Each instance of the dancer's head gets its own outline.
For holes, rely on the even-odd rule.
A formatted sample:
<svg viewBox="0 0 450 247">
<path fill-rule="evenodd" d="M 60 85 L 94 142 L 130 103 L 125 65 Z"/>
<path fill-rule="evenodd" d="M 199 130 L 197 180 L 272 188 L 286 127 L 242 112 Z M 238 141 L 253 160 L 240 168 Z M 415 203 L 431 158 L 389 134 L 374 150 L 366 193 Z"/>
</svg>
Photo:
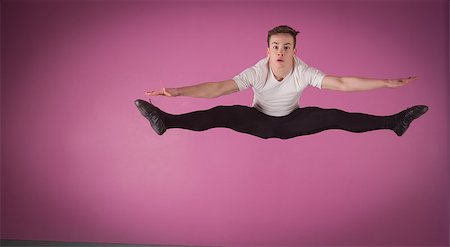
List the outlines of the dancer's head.
<svg viewBox="0 0 450 247">
<path fill-rule="evenodd" d="M 292 67 L 294 60 L 293 58 L 296 52 L 296 36 L 299 32 L 288 26 L 282 25 L 283 26 L 278 26 L 272 29 L 268 32 L 267 40 L 268 46 L 267 54 L 272 65 L 282 67 L 287 66 Z"/>
<path fill-rule="evenodd" d="M 270 40 L 271 36 L 279 34 L 287 34 L 293 37 L 293 48 L 296 48 L 296 37 L 299 32 L 300 34 L 300 32 L 286 25 L 282 25 L 275 27 L 268 31 L 267 41 L 268 45 L 269 48 L 270 46 Z"/>
</svg>

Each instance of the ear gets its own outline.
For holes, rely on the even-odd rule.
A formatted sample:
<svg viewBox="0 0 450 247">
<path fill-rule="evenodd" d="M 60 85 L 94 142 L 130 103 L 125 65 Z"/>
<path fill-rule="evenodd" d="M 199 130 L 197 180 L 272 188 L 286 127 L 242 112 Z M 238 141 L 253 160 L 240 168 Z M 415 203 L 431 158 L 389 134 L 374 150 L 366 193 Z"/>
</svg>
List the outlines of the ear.
<svg viewBox="0 0 450 247">
<path fill-rule="evenodd" d="M 297 49 L 295 47 L 293 51 L 294 53 L 295 56 L 297 53 Z"/>
<path fill-rule="evenodd" d="M 267 55 L 269 58 L 270 54 L 270 48 L 267 48 Z"/>
</svg>

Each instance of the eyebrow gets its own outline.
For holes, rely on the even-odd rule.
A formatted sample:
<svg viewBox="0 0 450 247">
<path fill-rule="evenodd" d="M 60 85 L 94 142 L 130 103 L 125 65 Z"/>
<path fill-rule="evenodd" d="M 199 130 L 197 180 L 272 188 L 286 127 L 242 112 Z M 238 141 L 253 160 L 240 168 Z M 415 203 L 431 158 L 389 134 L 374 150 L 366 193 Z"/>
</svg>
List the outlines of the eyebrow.
<svg viewBox="0 0 450 247">
<path fill-rule="evenodd" d="M 291 43 L 286 43 L 283 45 L 291 45 Z M 279 44 L 276 42 L 272 42 L 272 44 Z"/>
</svg>

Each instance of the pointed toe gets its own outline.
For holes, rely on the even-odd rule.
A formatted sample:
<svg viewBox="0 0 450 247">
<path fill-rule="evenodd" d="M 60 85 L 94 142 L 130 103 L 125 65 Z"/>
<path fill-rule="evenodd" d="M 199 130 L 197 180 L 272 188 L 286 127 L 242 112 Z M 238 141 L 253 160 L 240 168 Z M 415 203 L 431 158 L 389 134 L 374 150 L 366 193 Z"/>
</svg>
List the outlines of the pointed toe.
<svg viewBox="0 0 450 247">
<path fill-rule="evenodd" d="M 161 111 L 156 107 L 148 102 L 138 99 L 134 101 L 136 106 L 142 115 L 149 121 L 151 126 L 155 132 L 159 135 L 162 135 L 166 130 L 165 124 L 161 118 L 160 113 Z"/>
<path fill-rule="evenodd" d="M 419 105 L 412 107 L 402 112 L 402 116 L 403 115 L 396 125 L 394 129 L 394 131 L 398 136 L 402 136 L 406 131 L 409 127 L 413 120 L 414 120 L 420 117 L 428 111 L 428 106 L 424 105 Z"/>
<path fill-rule="evenodd" d="M 140 99 L 138 99 L 134 101 L 135 105 L 138 107 L 142 106 L 144 101 Z"/>
</svg>

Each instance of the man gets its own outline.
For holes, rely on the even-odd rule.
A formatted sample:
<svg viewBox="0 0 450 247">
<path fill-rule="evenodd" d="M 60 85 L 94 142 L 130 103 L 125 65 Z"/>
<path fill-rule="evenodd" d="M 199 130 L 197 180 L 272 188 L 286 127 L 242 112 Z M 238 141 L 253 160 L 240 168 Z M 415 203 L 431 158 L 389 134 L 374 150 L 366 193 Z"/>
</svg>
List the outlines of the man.
<svg viewBox="0 0 450 247">
<path fill-rule="evenodd" d="M 208 82 L 180 88 L 163 88 L 158 91 L 152 91 L 145 93 L 150 96 L 185 96 L 205 98 L 213 98 L 229 94 L 252 87 L 254 92 L 253 107 L 239 106 L 220 106 L 204 111 L 199 111 L 178 115 L 174 115 L 164 112 L 150 103 L 142 100 L 136 100 L 135 104 L 143 116 L 149 120 L 152 127 L 158 135 L 162 135 L 167 129 L 178 128 L 201 131 L 217 127 L 224 127 L 263 138 L 278 138 L 285 139 L 303 135 L 313 134 L 328 129 L 340 129 L 355 132 L 363 132 L 381 129 L 391 129 L 399 136 L 403 135 L 413 120 L 418 118 L 428 110 L 427 106 L 421 105 L 412 107 L 391 116 L 377 116 L 360 113 L 350 113 L 335 109 L 323 109 L 316 107 L 299 108 L 298 103 L 302 91 L 308 86 L 312 86 L 324 89 L 344 91 L 356 91 L 369 90 L 386 87 L 395 88 L 405 85 L 418 78 L 414 77 L 398 79 L 370 79 L 358 77 L 341 77 L 326 75 L 320 71 L 307 65 L 296 56 L 296 36 L 299 32 L 288 26 L 283 25 L 274 28 L 268 32 L 267 42 L 268 44 L 267 57 L 232 79 L 218 82 Z"/>
</svg>

